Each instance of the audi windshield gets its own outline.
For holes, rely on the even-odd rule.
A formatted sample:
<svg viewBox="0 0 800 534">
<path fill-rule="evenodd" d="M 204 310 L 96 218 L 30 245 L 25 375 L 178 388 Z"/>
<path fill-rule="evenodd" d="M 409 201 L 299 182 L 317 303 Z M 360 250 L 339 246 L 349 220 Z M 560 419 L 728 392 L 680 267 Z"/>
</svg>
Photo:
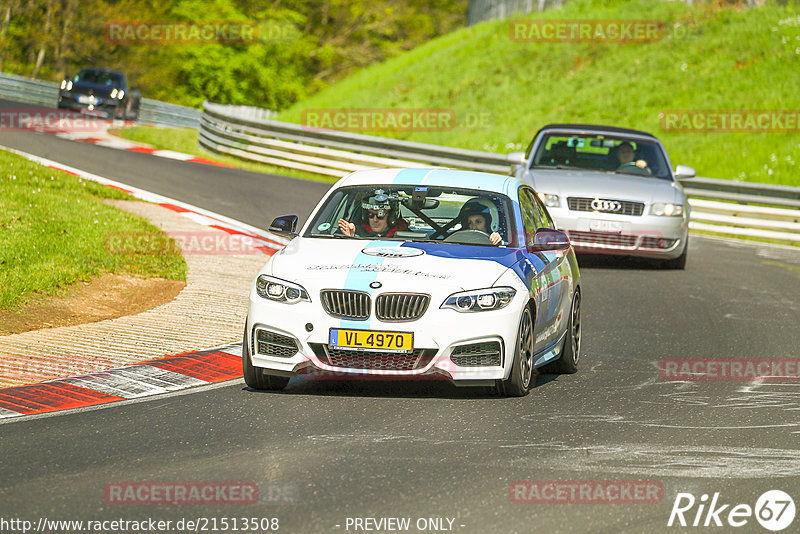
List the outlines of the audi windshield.
<svg viewBox="0 0 800 534">
<path fill-rule="evenodd" d="M 671 180 L 670 170 L 661 148 L 657 143 L 636 138 L 616 137 L 599 134 L 570 134 L 556 133 L 547 135 L 539 145 L 533 161 L 533 166 L 541 168 L 569 168 L 645 176 Z"/>
</svg>

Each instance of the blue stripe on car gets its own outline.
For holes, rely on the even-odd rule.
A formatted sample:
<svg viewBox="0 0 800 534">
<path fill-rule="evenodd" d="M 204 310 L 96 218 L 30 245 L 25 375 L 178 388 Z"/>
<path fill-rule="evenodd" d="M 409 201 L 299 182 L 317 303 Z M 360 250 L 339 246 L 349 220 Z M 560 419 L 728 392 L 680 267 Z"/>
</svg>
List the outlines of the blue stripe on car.
<svg viewBox="0 0 800 534">
<path fill-rule="evenodd" d="M 451 243 L 442 244 L 438 243 L 416 242 L 404 242 L 399 246 L 415 248 L 425 251 L 426 254 L 437 257 L 457 259 L 469 259 L 494 261 L 506 267 L 510 267 L 519 261 L 524 257 L 520 250 L 513 248 L 467 245 Z"/>
<path fill-rule="evenodd" d="M 360 267 L 357 268 L 351 267 L 344 283 L 344 288 L 368 292 L 371 298 L 373 291 L 369 284 L 378 278 L 378 270 L 366 270 Z M 371 265 L 380 265 L 385 262 L 385 257 L 367 255 L 360 250 L 350 264 L 354 266 Z M 364 321 L 340 319 L 340 328 L 366 329 L 370 329 L 371 315 L 369 320 Z M 390 247 L 397 246 L 397 242 L 393 241 L 373 240 L 364 243 L 363 249 L 373 247 L 388 246 Z"/>
</svg>

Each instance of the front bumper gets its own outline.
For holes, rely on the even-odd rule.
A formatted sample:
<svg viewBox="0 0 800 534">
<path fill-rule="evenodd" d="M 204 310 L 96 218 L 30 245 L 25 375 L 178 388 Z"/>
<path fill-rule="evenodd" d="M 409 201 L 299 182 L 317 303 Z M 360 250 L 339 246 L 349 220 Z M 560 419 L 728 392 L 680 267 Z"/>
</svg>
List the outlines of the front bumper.
<svg viewBox="0 0 800 534">
<path fill-rule="evenodd" d="M 657 259 L 672 259 L 681 255 L 685 248 L 688 238 L 688 216 L 678 217 L 655 216 L 651 215 L 634 216 L 595 212 L 573 211 L 566 208 L 557 208 L 549 207 L 548 210 L 557 223 L 559 229 L 567 232 L 577 253 L 600 253 L 645 256 Z"/>
<path fill-rule="evenodd" d="M 117 116 L 122 108 L 122 103 L 118 100 L 107 98 L 97 98 L 96 102 L 91 104 L 83 103 L 77 101 L 79 96 L 86 96 L 73 93 L 60 93 L 58 100 L 58 107 L 95 115 L 106 117 L 112 119 Z"/>
<path fill-rule="evenodd" d="M 326 314 L 318 301 L 287 304 L 268 301 L 251 292 L 248 315 L 247 334 L 254 367 L 262 368 L 273 374 L 288 376 L 304 373 L 334 379 L 343 377 L 373 379 L 377 377 L 449 379 L 458 385 L 487 385 L 509 376 L 514 353 L 517 329 L 522 308 L 527 300 L 527 295 L 518 293 L 512 302 L 503 309 L 484 312 L 465 313 L 439 308 L 440 302 L 432 302 L 426 313 L 418 320 L 406 322 L 384 322 L 374 318 L 364 321 L 337 319 Z M 344 328 L 398 332 L 414 332 L 414 354 L 403 354 L 334 350 L 328 345 L 330 328 Z M 309 332 L 307 325 L 314 328 Z"/>
</svg>

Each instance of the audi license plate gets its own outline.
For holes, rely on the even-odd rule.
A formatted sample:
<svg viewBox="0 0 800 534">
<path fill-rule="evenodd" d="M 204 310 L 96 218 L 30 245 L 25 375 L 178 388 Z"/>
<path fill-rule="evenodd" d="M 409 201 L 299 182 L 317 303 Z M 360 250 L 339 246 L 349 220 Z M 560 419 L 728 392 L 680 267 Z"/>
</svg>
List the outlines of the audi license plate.
<svg viewBox="0 0 800 534">
<path fill-rule="evenodd" d="M 591 231 L 604 232 L 610 232 L 619 233 L 623 231 L 623 223 L 618 221 L 598 220 L 590 220 L 589 224 L 589 228 Z"/>
<path fill-rule="evenodd" d="M 94 104 L 97 102 L 96 97 L 95 97 L 91 95 L 79 95 L 77 99 L 79 103 L 86 104 Z"/>
<path fill-rule="evenodd" d="M 345 329 L 338 329 L 330 328 L 329 343 L 333 349 L 340 349 L 362 351 L 376 351 L 400 353 L 405 353 L 413 351 L 413 332 L 395 332 Z"/>
</svg>

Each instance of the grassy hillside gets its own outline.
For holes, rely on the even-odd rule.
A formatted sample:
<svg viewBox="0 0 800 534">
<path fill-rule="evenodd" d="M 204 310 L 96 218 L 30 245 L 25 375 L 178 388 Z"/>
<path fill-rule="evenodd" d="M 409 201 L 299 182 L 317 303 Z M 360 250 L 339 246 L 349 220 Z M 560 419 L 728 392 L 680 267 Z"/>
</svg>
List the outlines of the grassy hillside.
<svg viewBox="0 0 800 534">
<path fill-rule="evenodd" d="M 278 119 L 301 123 L 303 110 L 351 108 L 426 108 L 453 109 L 457 126 L 446 131 L 366 132 L 423 142 L 499 152 L 524 149 L 537 129 L 552 122 L 598 123 L 641 129 L 661 137 L 674 162 L 694 166 L 700 176 L 800 185 L 800 134 L 796 133 L 711 133 L 663 132 L 658 115 L 667 110 L 800 110 L 800 14 L 791 6 L 770 5 L 748 10 L 740 7 L 688 6 L 683 2 L 573 0 L 563 8 L 525 17 L 549 19 L 653 19 L 665 22 L 665 38 L 651 43 L 520 43 L 509 38 L 509 20 L 488 22 L 443 36 L 391 60 L 364 69 L 282 113 Z"/>
</svg>

